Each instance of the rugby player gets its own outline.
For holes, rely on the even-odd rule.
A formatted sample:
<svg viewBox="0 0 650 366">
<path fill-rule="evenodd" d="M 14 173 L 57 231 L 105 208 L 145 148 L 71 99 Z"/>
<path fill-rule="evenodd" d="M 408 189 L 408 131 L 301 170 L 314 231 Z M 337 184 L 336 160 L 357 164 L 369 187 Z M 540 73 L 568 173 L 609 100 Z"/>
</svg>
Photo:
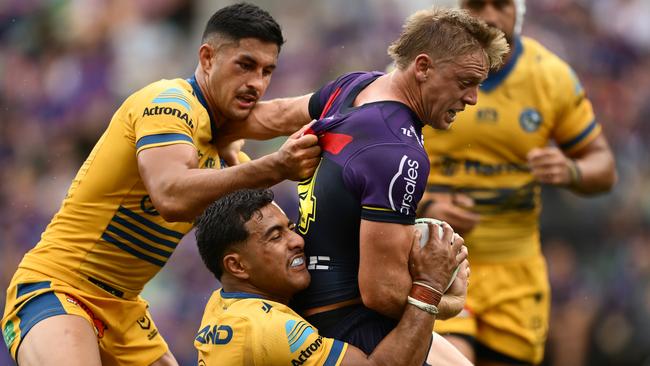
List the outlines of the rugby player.
<svg viewBox="0 0 650 366">
<path fill-rule="evenodd" d="M 239 131 L 224 131 L 236 138 L 242 131 L 259 136 L 276 133 L 292 123 L 294 128 L 318 118 L 306 133 L 318 136 L 324 155 L 313 177 L 299 184 L 300 216 L 298 231 L 306 240 L 305 251 L 312 280 L 308 288 L 295 296 L 291 305 L 325 336 L 345 341 L 368 353 L 394 328 L 404 309 L 411 279 L 406 268 L 417 205 L 425 190 L 429 167 L 429 161 L 423 146 L 421 131 L 425 124 L 438 129 L 448 129 L 458 113 L 468 105 L 475 104 L 479 85 L 487 76 L 489 69 L 499 65 L 508 46 L 501 32 L 457 9 L 430 9 L 414 13 L 405 23 L 402 34 L 388 49 L 397 66 L 391 73 L 359 72 L 344 75 L 313 93 L 301 97 L 275 100 L 259 104 Z M 438 319 L 451 317 L 462 310 L 465 298 L 465 281 L 456 281 L 440 302 Z"/>
<path fill-rule="evenodd" d="M 40 242 L 24 256 L 9 286 L 2 324 L 4 339 L 13 358 L 21 365 L 178 365 L 148 312 L 148 304 L 139 295 L 145 285 L 164 265 L 181 239 L 192 227 L 194 218 L 216 199 L 234 190 L 269 186 L 286 179 L 301 179 L 311 175 L 319 160 L 320 150 L 315 136 L 293 136 L 276 152 L 253 161 L 225 169 L 215 141 L 219 128 L 245 120 L 268 86 L 284 40 L 279 24 L 265 11 L 251 4 L 236 4 L 217 11 L 208 22 L 198 51 L 199 61 L 194 75 L 187 79 L 160 80 L 145 87 L 128 97 L 118 110 L 73 181 L 60 209 L 43 234 Z"/>
<path fill-rule="evenodd" d="M 278 365 L 355 365 L 422 365 L 429 348 L 436 309 L 441 293 L 436 295 L 430 288 L 439 288 L 449 282 L 452 270 L 466 257 L 466 252 L 461 252 L 462 239 L 449 246 L 454 231 L 447 225 L 443 226 L 444 236 L 431 235 L 425 246 L 420 250 L 419 234 L 412 231 L 409 240 L 411 285 L 408 300 L 398 325 L 369 356 L 354 346 L 320 335 L 316 329 L 287 306 L 292 295 L 309 285 L 310 275 L 307 270 L 303 239 L 294 231 L 295 226 L 273 201 L 273 193 L 269 190 L 241 190 L 226 196 L 209 206 L 197 222 L 196 236 L 200 254 L 207 267 L 224 286 L 213 293 L 208 303 L 194 344 L 198 351 L 198 365 L 209 366 Z M 438 230 L 437 226 L 430 226 L 430 230 Z M 447 347 L 454 351 L 453 346 L 447 343 Z"/>
<path fill-rule="evenodd" d="M 471 360 L 480 365 L 509 365 L 538 364 L 542 362 L 549 321 L 550 296 L 546 264 L 541 252 L 539 231 L 540 185 L 553 185 L 583 194 L 592 194 L 610 190 L 616 179 L 615 162 L 583 88 L 571 67 L 536 41 L 520 35 L 525 9 L 524 0 L 462 0 L 461 6 L 493 27 L 505 32 L 510 49 L 501 68 L 490 73 L 480 87 L 477 104 L 458 115 L 454 127 L 447 131 L 424 130 L 425 146 L 431 162 L 427 191 L 419 205 L 419 215 L 444 220 L 464 236 L 471 254 L 472 278 L 464 311 L 457 318 L 436 322 L 436 331 L 446 335 Z"/>
</svg>

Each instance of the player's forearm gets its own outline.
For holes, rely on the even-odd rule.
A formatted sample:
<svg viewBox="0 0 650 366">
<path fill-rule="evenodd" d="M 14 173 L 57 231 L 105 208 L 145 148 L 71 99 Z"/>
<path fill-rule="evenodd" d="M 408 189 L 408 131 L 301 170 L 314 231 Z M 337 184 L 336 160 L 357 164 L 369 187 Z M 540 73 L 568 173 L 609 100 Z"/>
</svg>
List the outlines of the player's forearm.
<svg viewBox="0 0 650 366">
<path fill-rule="evenodd" d="M 375 350 L 369 357 L 373 365 L 422 365 L 426 358 L 431 340 L 433 326 L 435 318 L 434 316 L 411 305 L 407 305 L 398 326 L 387 336 L 382 341 Z"/>
<path fill-rule="evenodd" d="M 613 156 L 609 148 L 605 146 L 591 152 L 584 156 L 574 160 L 576 167 L 578 176 L 576 181 L 568 187 L 574 191 L 583 194 L 595 194 L 609 191 L 613 186 L 617 179 L 617 175 Z"/>
<path fill-rule="evenodd" d="M 405 265 L 403 274 L 395 271 L 386 271 L 383 276 L 372 280 L 368 280 L 366 285 L 360 284 L 360 289 L 363 305 L 381 314 L 398 320 L 402 316 L 406 304 L 406 300 L 412 281 Z"/>
<path fill-rule="evenodd" d="M 284 177 L 275 169 L 271 160 L 276 158 L 272 155 L 268 155 L 256 160 L 221 170 L 207 169 L 189 169 L 165 180 L 167 183 L 151 196 L 154 205 L 164 219 L 170 222 L 177 222 L 181 221 L 188 222 L 193 221 L 208 205 L 224 195 L 239 189 L 269 187 L 282 181 Z"/>
<path fill-rule="evenodd" d="M 234 141 L 240 139 L 249 139 L 264 140 L 274 138 L 280 136 L 286 136 L 290 135 L 312 120 L 309 114 L 308 105 L 311 94 L 305 96 L 286 98 L 280 98 L 258 103 L 251 113 L 246 121 L 238 123 L 236 122 L 225 125 L 219 129 L 220 140 L 229 141 Z"/>
</svg>

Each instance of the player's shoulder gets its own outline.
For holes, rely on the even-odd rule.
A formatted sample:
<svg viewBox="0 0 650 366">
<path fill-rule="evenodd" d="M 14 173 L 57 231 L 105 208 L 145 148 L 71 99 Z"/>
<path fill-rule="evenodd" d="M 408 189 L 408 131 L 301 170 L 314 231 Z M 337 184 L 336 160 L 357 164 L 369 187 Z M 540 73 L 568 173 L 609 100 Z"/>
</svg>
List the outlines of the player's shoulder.
<svg viewBox="0 0 650 366">
<path fill-rule="evenodd" d="M 179 79 L 162 79 L 149 84 L 133 93 L 129 98 L 132 102 L 140 104 L 174 104 L 188 110 L 192 110 L 198 102 L 194 96 L 191 85 L 186 80 L 178 78 Z"/>
<path fill-rule="evenodd" d="M 572 71 L 569 64 L 559 56 L 550 50 L 538 41 L 528 37 L 521 37 L 526 56 L 527 64 L 531 66 L 531 74 L 540 76 L 556 78 L 559 77 L 564 77 L 568 78 L 572 77 Z"/>
</svg>

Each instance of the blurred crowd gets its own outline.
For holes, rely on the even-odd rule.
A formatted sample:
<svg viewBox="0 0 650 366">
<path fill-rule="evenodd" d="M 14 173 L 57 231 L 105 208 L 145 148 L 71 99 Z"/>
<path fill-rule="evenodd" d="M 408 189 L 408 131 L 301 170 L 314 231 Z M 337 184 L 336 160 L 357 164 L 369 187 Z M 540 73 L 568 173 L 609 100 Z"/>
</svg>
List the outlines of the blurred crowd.
<svg viewBox="0 0 650 366">
<path fill-rule="evenodd" d="M 542 223 L 543 248 L 548 258 L 553 289 L 553 312 L 546 365 L 650 365 L 650 163 L 650 125 L 643 119 L 650 114 L 650 1 L 644 0 L 530 0 L 523 33 L 536 38 L 573 65 L 595 106 L 597 116 L 616 155 L 620 181 L 611 194 L 588 200 L 561 190 L 545 189 Z M 36 242 L 61 201 L 75 173 L 123 99 L 148 83 L 163 78 L 189 77 L 194 71 L 200 35 L 207 18 L 218 8 L 231 3 L 226 1 L 154 0 L 0 0 L 0 298 L 0 308 L 4 308 L 4 292 L 20 259 Z M 365 69 L 383 70 L 388 63 L 387 44 L 396 38 L 404 18 L 414 10 L 435 4 L 448 5 L 454 1 L 392 0 L 299 0 L 265 1 L 253 1 L 268 10 L 281 23 L 286 39 L 267 97 L 305 94 L 343 72 Z M 200 263 L 192 235 L 187 236 L 164 270 L 146 288 L 143 296 L 148 300 L 156 323 L 182 365 L 196 364 L 192 343 L 208 296 L 219 284 Z M 279 203 L 295 218 L 296 204 L 293 184 L 285 183 L 275 187 Z M 254 158 L 279 147 L 282 139 L 249 143 L 243 148 Z M 0 365 L 11 364 L 5 346 L 0 348 Z"/>
</svg>

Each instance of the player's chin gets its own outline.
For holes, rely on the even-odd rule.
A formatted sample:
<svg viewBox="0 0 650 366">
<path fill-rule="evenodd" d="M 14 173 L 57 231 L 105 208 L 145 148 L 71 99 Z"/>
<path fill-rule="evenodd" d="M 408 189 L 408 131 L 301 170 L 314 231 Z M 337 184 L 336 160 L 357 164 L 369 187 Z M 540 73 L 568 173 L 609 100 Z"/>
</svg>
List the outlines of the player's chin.
<svg viewBox="0 0 650 366">
<path fill-rule="evenodd" d="M 243 120 L 247 119 L 252 111 L 253 107 L 242 107 L 237 105 L 230 109 L 230 119 L 235 120 Z"/>
<path fill-rule="evenodd" d="M 309 286 L 311 278 L 310 274 L 305 267 L 303 270 L 292 270 L 290 274 L 291 278 L 290 279 L 294 286 L 293 287 L 298 291 L 304 290 Z"/>
<path fill-rule="evenodd" d="M 448 130 L 453 122 L 453 119 L 452 121 L 448 121 L 444 118 L 440 119 L 439 119 L 435 122 L 430 123 L 430 126 L 435 129 L 442 130 Z"/>
</svg>

